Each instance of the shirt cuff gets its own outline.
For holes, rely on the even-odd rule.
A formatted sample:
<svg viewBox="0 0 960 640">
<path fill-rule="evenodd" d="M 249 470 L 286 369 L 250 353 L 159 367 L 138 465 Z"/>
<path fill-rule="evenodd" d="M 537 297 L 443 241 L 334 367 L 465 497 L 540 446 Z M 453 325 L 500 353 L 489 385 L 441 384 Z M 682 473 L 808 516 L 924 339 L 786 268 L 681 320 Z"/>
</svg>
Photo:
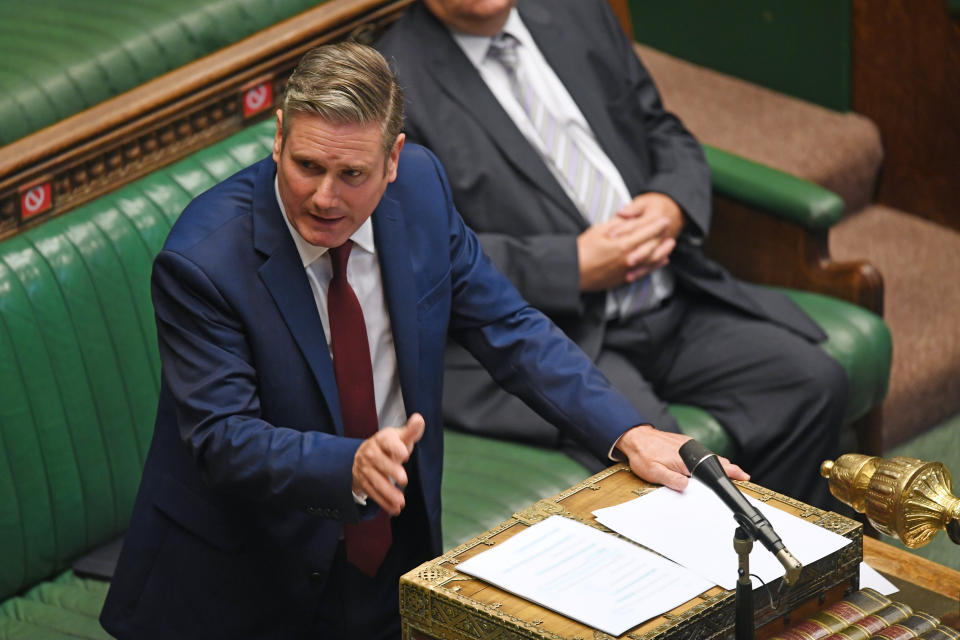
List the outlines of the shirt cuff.
<svg viewBox="0 0 960 640">
<path fill-rule="evenodd" d="M 362 492 L 352 491 L 352 496 L 355 503 L 360 506 L 367 506 L 367 500 L 368 496 Z"/>
<path fill-rule="evenodd" d="M 613 461 L 618 462 L 626 461 L 626 457 L 617 447 L 621 439 L 626 432 L 623 433 L 613 444 L 610 449 L 608 453 L 608 458 Z"/>
<path fill-rule="evenodd" d="M 627 457 L 618 447 L 620 441 L 626 433 L 635 428 L 643 426 L 648 426 L 655 429 L 650 423 L 640 423 L 623 432 L 612 445 L 608 453 L 608 458 L 613 461 L 620 462 L 627 461 Z"/>
</svg>

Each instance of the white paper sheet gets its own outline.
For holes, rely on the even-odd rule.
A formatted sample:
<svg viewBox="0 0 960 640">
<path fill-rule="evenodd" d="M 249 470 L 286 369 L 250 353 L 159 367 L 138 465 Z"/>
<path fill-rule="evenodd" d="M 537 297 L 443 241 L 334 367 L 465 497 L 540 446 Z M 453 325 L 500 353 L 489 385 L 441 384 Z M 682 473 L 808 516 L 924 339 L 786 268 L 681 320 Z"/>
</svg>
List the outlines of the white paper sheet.
<svg viewBox="0 0 960 640">
<path fill-rule="evenodd" d="M 673 560 L 709 580 L 727 589 L 734 589 L 737 577 L 738 561 L 733 546 L 733 536 L 736 525 L 732 513 L 719 497 L 697 479 L 692 478 L 683 493 L 662 487 L 634 500 L 612 507 L 596 510 L 594 514 L 599 522 L 626 537 Z M 850 540 L 783 511 L 746 496 L 768 519 L 788 550 L 805 566 L 849 544 Z M 774 555 L 757 541 L 750 554 L 750 572 L 768 583 L 784 575 L 784 569 Z M 755 588 L 761 584 L 754 578 L 753 583 Z"/>
<path fill-rule="evenodd" d="M 872 588 L 881 594 L 886 596 L 900 591 L 897 587 L 881 574 L 864 562 L 860 563 L 860 581 L 859 586 L 861 589 L 866 588 Z"/>
<path fill-rule="evenodd" d="M 618 636 L 637 625 L 674 608 L 712 587 L 711 583 L 679 566 L 629 542 L 561 516 L 552 516 L 490 549 L 458 565 L 457 569 L 613 636 Z"/>
</svg>

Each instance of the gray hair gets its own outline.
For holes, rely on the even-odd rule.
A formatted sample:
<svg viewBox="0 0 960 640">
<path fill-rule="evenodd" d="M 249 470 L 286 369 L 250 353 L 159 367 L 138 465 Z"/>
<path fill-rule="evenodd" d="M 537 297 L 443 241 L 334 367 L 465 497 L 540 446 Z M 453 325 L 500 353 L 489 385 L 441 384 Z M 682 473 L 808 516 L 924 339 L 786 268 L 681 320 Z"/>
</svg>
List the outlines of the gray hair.
<svg viewBox="0 0 960 640">
<path fill-rule="evenodd" d="M 327 121 L 343 124 L 361 124 L 376 123 L 381 124 L 384 152 L 388 154 L 403 126 L 403 94 L 387 62 L 379 52 L 368 46 L 353 42 L 340 42 L 320 46 L 308 51 L 301 59 L 287 82 L 282 103 L 282 132 L 285 141 L 292 112 L 307 112 L 319 115 Z"/>
</svg>

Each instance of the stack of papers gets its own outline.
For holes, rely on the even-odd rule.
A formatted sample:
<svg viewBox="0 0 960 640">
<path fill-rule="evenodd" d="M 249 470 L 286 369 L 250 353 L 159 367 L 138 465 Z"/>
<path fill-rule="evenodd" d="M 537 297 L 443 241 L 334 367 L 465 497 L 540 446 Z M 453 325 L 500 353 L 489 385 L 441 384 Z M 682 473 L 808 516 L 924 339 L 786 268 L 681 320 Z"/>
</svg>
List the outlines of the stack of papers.
<svg viewBox="0 0 960 640">
<path fill-rule="evenodd" d="M 636 545 L 561 516 L 552 516 L 494 547 L 458 565 L 458 570 L 490 582 L 512 593 L 614 636 L 618 636 L 640 623 L 678 606 L 712 587 L 711 583 L 679 566 Z"/>
<path fill-rule="evenodd" d="M 682 494 L 662 487 L 632 501 L 593 512 L 598 522 L 647 549 L 569 519 L 556 515 L 528 528 L 504 542 L 458 565 L 458 570 L 614 636 L 685 603 L 715 585 L 733 590 L 737 579 L 738 559 L 732 544 L 736 523 L 730 510 L 709 488 L 693 477 Z M 789 551 L 805 566 L 847 546 L 851 540 L 747 496 L 771 523 Z M 750 571 L 767 583 L 783 576 L 784 568 L 761 543 L 755 543 L 750 556 Z"/>
<path fill-rule="evenodd" d="M 733 545 L 733 537 L 737 524 L 730 509 L 705 485 L 695 478 L 691 478 L 686 490 L 682 493 L 663 488 L 655 490 L 637 499 L 612 507 L 597 510 L 593 513 L 599 522 L 626 537 L 673 560 L 715 584 L 733 591 L 737 579 L 738 561 Z M 848 545 L 849 539 L 748 496 L 745 496 L 770 522 L 788 550 L 805 566 L 814 562 Z M 749 565 L 750 572 L 767 584 L 783 576 L 784 568 L 774 556 L 758 542 L 753 545 Z M 754 588 L 761 585 L 754 579 Z"/>
</svg>

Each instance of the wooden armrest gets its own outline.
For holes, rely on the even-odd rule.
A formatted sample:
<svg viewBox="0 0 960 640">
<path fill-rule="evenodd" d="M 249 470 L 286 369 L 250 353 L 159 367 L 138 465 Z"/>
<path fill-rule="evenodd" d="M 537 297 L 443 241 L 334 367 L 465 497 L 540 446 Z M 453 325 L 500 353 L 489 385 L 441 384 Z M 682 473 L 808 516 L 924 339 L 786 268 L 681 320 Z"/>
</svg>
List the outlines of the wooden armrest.
<svg viewBox="0 0 960 640">
<path fill-rule="evenodd" d="M 829 256 L 828 229 L 842 218 L 844 206 L 838 195 L 811 183 L 704 144 L 704 150 L 713 173 L 713 220 L 705 248 L 708 254 L 726 267 L 736 276 L 747 281 L 812 291 L 840 298 L 882 315 L 883 307 L 883 280 L 878 270 L 867 261 L 836 262 Z M 626 35 L 633 38 L 630 10 L 626 0 L 608 0 Z"/>
<path fill-rule="evenodd" d="M 846 300 L 881 315 L 883 311 L 883 280 L 878 270 L 867 261 L 836 262 L 830 257 L 828 242 L 829 229 L 843 216 L 843 202 L 839 197 L 823 188 L 785 173 L 706 146 L 705 152 L 713 174 L 713 219 L 705 251 L 739 278 L 758 283 L 813 291 Z"/>
</svg>

